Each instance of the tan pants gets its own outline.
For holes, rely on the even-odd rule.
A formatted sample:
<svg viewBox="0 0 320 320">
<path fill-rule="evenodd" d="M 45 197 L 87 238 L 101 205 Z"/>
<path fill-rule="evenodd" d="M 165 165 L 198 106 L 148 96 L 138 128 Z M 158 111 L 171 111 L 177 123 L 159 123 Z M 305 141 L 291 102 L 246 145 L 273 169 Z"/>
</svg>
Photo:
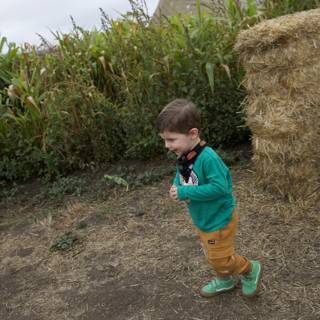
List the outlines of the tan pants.
<svg viewBox="0 0 320 320">
<path fill-rule="evenodd" d="M 197 229 L 197 232 L 201 240 L 204 251 L 208 261 L 215 271 L 218 277 L 225 277 L 230 275 L 239 274 L 250 271 L 250 264 L 249 260 L 245 257 L 236 255 L 234 245 L 238 221 L 238 216 L 237 209 L 235 209 L 232 216 L 232 221 L 224 227 L 216 231 L 207 233 Z"/>
</svg>

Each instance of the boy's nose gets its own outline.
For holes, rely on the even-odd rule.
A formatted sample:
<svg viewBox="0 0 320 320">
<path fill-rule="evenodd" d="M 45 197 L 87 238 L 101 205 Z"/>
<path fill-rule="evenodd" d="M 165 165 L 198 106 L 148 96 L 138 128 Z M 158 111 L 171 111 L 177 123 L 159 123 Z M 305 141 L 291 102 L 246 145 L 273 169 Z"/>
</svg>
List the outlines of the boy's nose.
<svg viewBox="0 0 320 320">
<path fill-rule="evenodd" d="M 165 143 L 165 147 L 169 149 L 170 145 L 167 141 Z"/>
</svg>

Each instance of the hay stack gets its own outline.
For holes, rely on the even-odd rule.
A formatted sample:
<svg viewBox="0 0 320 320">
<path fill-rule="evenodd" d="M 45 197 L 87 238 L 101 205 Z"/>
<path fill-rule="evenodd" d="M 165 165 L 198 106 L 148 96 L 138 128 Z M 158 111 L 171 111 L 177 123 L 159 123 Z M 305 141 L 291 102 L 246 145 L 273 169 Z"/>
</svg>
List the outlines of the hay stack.
<svg viewBox="0 0 320 320">
<path fill-rule="evenodd" d="M 320 166 L 320 9 L 315 9 L 266 21 L 240 33 L 237 40 L 236 49 L 246 69 L 246 75 L 244 83 L 248 94 L 246 109 L 247 123 L 253 134 L 254 161 L 256 166 L 258 179 L 266 187 L 289 198 L 305 198 L 317 192 L 319 186 Z"/>
</svg>

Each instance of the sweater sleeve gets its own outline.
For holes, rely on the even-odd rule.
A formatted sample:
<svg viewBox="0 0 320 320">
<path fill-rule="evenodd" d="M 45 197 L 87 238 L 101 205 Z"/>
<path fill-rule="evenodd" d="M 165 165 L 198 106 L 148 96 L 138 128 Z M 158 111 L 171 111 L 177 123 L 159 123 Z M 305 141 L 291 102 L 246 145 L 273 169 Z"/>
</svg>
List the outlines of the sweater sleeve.
<svg viewBox="0 0 320 320">
<path fill-rule="evenodd" d="M 211 157 L 204 160 L 203 167 L 204 174 L 208 183 L 201 185 L 195 185 L 177 186 L 179 200 L 185 200 L 189 199 L 193 201 L 212 201 L 224 196 L 229 193 L 232 192 L 232 188 L 229 177 L 229 170 L 224 164 L 221 159 L 215 157 Z"/>
<path fill-rule="evenodd" d="M 177 168 L 175 177 L 173 181 L 173 185 L 177 186 L 176 187 L 180 186 L 180 175 L 178 170 Z"/>
</svg>

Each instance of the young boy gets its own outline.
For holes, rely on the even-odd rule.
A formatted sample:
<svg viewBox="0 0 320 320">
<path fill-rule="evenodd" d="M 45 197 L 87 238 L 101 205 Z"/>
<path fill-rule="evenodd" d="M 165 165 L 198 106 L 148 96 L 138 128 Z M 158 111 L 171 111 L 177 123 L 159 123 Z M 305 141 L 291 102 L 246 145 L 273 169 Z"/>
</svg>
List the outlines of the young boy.
<svg viewBox="0 0 320 320">
<path fill-rule="evenodd" d="M 237 283 L 236 275 L 240 275 L 243 295 L 250 297 L 256 295 L 261 275 L 261 264 L 257 261 L 250 261 L 245 257 L 236 255 L 234 246 L 238 217 L 235 198 L 232 193 L 232 182 L 229 170 L 216 153 L 200 139 L 199 133 L 200 127 L 200 113 L 192 102 L 182 99 L 177 99 L 168 104 L 160 113 L 157 120 L 157 128 L 168 149 L 177 155 L 177 173 L 169 193 L 173 200 L 188 201 L 188 209 L 201 241 L 208 261 L 216 273 L 216 277 L 201 288 L 200 294 L 205 297 L 210 297 L 220 293 L 234 289 Z"/>
</svg>

